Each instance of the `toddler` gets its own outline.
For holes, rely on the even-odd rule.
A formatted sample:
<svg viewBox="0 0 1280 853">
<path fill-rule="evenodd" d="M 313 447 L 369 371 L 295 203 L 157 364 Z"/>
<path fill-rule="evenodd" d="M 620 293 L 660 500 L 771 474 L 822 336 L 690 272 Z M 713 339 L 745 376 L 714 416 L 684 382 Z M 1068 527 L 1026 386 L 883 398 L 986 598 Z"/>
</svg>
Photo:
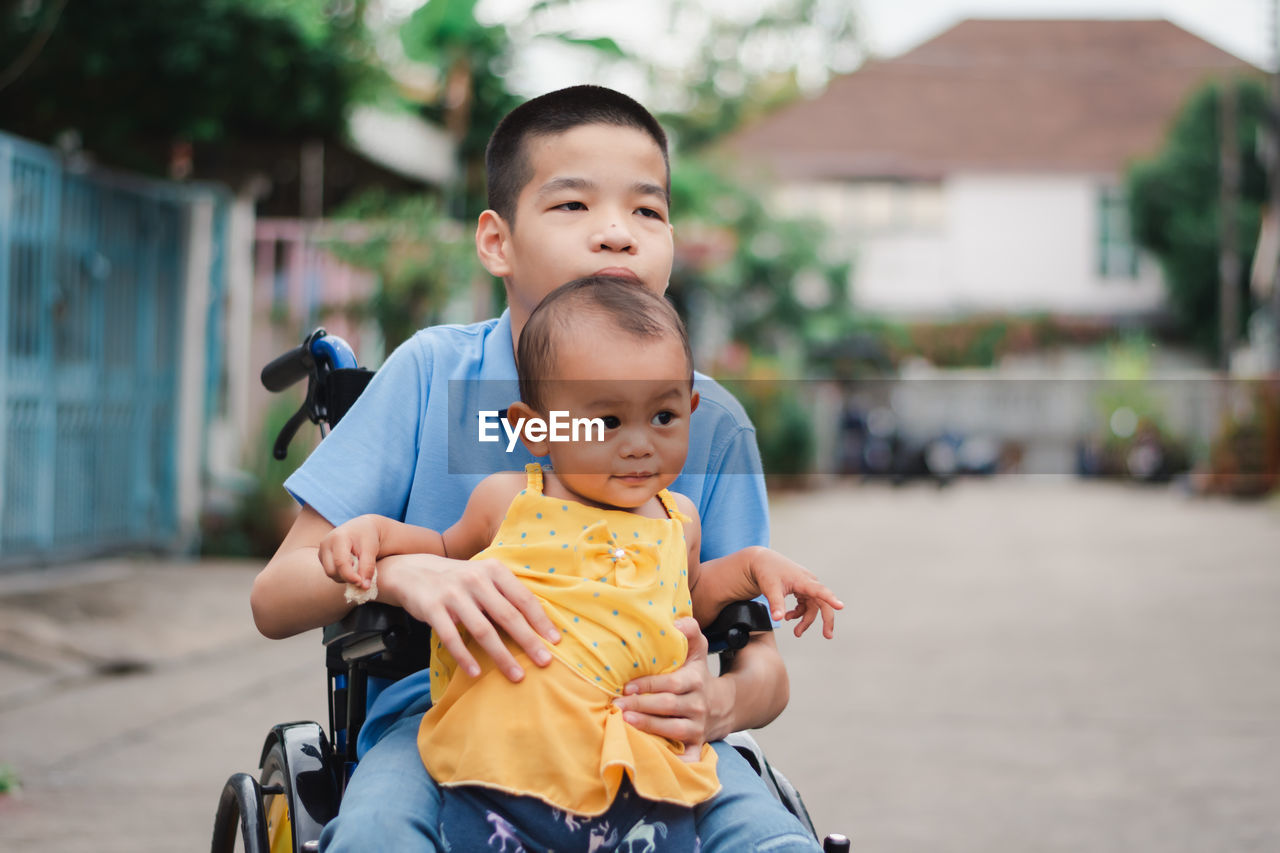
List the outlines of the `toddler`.
<svg viewBox="0 0 1280 853">
<path fill-rule="evenodd" d="M 319 545 L 325 573 L 365 594 L 375 589 L 372 571 L 378 557 L 412 552 L 500 562 L 536 595 L 561 636 L 537 651 L 555 658 L 551 667 L 529 667 L 529 654 L 508 640 L 507 645 L 528 676 L 517 682 L 500 672 L 468 632 L 434 637 L 431 665 L 432 708 L 423 716 L 417 743 L 427 771 L 442 786 L 441 835 L 454 849 L 477 849 L 510 838 L 530 850 L 625 846 L 629 838 L 655 844 L 651 849 L 692 850 L 697 846 L 692 807 L 717 793 L 716 754 L 708 745 L 672 742 L 630 726 L 614 701 L 634 678 L 679 669 L 688 651 L 689 616 L 706 625 L 728 602 L 765 594 L 775 618 L 799 619 L 797 637 L 820 615 L 829 638 L 839 600 L 808 571 L 767 548 L 750 548 L 699 565 L 700 524 L 691 501 L 667 491 L 686 461 L 690 416 L 698 405 L 688 341 L 679 318 L 667 301 L 629 280 L 593 275 L 556 289 L 533 311 L 519 340 L 517 358 L 521 396 L 505 416 L 535 457 L 550 457 L 551 467 L 496 474 L 479 483 L 459 521 L 443 533 L 377 516 L 363 515 L 332 530 Z M 488 620 L 460 611 L 449 616 L 465 628 L 494 631 Z M 558 415 L 573 428 L 550 430 Z M 797 604 L 785 611 L 787 593 Z"/>
</svg>

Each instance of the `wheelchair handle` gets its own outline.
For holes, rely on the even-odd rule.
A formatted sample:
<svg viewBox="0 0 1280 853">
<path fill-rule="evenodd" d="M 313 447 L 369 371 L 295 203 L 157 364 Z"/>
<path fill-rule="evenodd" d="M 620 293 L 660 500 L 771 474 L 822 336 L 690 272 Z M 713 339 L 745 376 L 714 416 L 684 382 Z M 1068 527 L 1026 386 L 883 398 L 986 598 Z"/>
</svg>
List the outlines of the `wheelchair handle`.
<svg viewBox="0 0 1280 853">
<path fill-rule="evenodd" d="M 312 341 L 310 348 L 313 359 L 318 363 L 327 364 L 329 371 L 358 367 L 355 353 L 345 340 L 340 337 L 324 333 L 323 329 L 318 329 L 319 336 Z"/>
<path fill-rule="evenodd" d="M 270 392 L 280 392 L 316 372 L 325 370 L 329 371 L 357 367 L 357 361 L 353 350 L 342 338 L 330 335 L 322 328 L 317 328 L 298 346 L 275 358 L 262 369 L 260 377 L 262 383 Z"/>
<path fill-rule="evenodd" d="M 311 343 L 316 334 L 323 330 L 316 330 L 304 343 L 274 359 L 263 368 L 260 375 L 261 382 L 266 389 L 272 392 L 280 392 L 305 378 L 315 365 L 311 352 Z"/>
<path fill-rule="evenodd" d="M 353 371 L 358 367 L 353 349 L 342 338 L 328 335 L 324 328 L 317 328 L 307 336 L 301 345 L 275 358 L 262 369 L 260 376 L 263 385 L 272 392 L 282 391 L 304 378 L 308 380 L 306 396 L 302 405 L 289 419 L 278 434 L 273 447 L 273 457 L 278 460 L 286 459 L 288 446 L 305 419 L 317 423 L 325 422 L 332 426 L 345 408 L 335 414 L 330 409 L 332 395 L 327 393 L 328 379 L 336 370 Z M 349 408 L 349 398 L 344 405 Z"/>
</svg>

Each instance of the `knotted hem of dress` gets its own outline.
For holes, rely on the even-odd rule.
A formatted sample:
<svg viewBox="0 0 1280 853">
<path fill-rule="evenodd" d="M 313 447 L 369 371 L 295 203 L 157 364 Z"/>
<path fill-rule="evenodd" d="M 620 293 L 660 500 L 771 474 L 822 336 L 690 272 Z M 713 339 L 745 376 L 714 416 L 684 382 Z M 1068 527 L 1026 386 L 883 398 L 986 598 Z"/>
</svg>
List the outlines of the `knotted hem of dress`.
<svg viewBox="0 0 1280 853">
<path fill-rule="evenodd" d="M 647 800 L 692 807 L 712 798 L 720 789 L 714 750 L 706 743 L 697 762 L 685 762 L 667 739 L 648 734 L 627 723 L 609 695 L 578 677 L 559 661 L 540 669 L 519 653 L 516 658 L 528 674 L 520 683 L 511 683 L 491 664 L 482 664 L 482 673 L 475 681 L 459 672 L 440 702 L 424 715 L 418 736 L 418 748 L 428 773 L 443 787 L 474 785 L 539 800 L 555 808 L 588 818 L 603 814 L 613 804 L 625 773 L 639 796 Z M 556 708 L 556 728 L 545 715 L 523 711 L 549 707 Z M 504 751 L 494 750 L 496 739 L 509 746 Z"/>
</svg>

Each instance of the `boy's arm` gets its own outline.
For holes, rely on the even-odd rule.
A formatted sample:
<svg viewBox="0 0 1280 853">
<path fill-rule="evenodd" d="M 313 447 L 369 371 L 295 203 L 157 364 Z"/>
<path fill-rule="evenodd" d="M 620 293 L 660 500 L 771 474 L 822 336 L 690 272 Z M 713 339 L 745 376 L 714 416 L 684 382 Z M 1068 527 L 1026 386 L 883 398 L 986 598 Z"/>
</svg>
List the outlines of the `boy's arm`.
<svg viewBox="0 0 1280 853">
<path fill-rule="evenodd" d="M 762 727 L 773 721 L 785 708 L 789 700 L 789 679 L 773 633 L 754 634 L 735 657 L 732 668 L 718 677 L 711 676 L 709 666 L 684 667 L 691 676 L 706 673 L 705 692 L 706 719 L 703 737 L 708 742 L 722 739 L 731 732 Z M 709 584 L 707 567 L 714 567 L 715 561 L 701 563 L 701 527 L 696 508 L 681 494 L 676 498 L 682 511 L 693 519 L 693 523 L 686 526 L 686 538 L 689 544 L 690 585 L 695 617 L 699 625 L 709 624 L 724 606 L 734 601 L 754 597 L 754 593 L 725 599 L 721 588 L 721 599 L 701 608 L 699 600 L 713 597 L 716 586 L 713 578 Z M 699 629 L 695 640 L 691 640 L 691 651 L 696 648 L 706 660 L 706 642 Z M 698 616 L 703 610 L 705 620 Z"/>
<path fill-rule="evenodd" d="M 512 638 L 539 667 L 552 662 L 542 638 L 558 643 L 560 635 L 530 590 L 496 560 L 460 560 L 429 554 L 413 553 L 379 558 L 379 601 L 404 608 L 412 617 L 429 624 L 459 663 L 473 673 L 479 671 L 474 659 L 460 639 L 457 627 L 460 623 L 512 681 L 521 679 L 523 672 L 503 642 L 499 629 Z M 319 544 L 334 527 L 312 508 L 305 506 L 271 561 L 256 578 L 250 599 L 256 626 L 267 637 L 279 639 L 337 621 L 352 608 L 344 597 L 345 586 L 326 577 L 318 555 Z M 481 537 L 464 525 L 456 547 L 464 550 Z M 451 547 L 451 529 L 445 533 L 446 547 Z"/>
<path fill-rule="evenodd" d="M 723 556 L 747 546 L 768 544 L 768 510 L 762 467 L 753 429 L 737 429 L 720 453 L 707 462 L 707 486 L 699 505 L 702 516 L 709 519 L 708 529 L 704 531 L 700 553 L 710 558 Z M 726 703 L 729 710 L 717 717 L 718 723 L 712 730 L 718 737 L 725 732 L 766 726 L 784 710 L 789 699 L 789 682 L 785 666 L 772 632 L 753 635 L 735 657 L 730 672 L 716 680 L 716 691 L 734 690 L 730 697 L 717 700 Z M 702 407 L 708 415 L 713 411 L 709 404 L 714 396 L 710 388 L 703 394 Z"/>
<path fill-rule="evenodd" d="M 250 597 L 251 608 L 256 626 L 263 635 L 272 639 L 280 639 L 337 621 L 352 608 L 345 600 L 343 586 L 336 583 L 326 575 L 318 555 L 320 543 L 335 527 L 310 506 L 304 506 L 268 564 L 255 578 Z"/>
<path fill-rule="evenodd" d="M 732 670 L 717 678 L 710 672 L 706 641 L 695 619 L 681 619 L 676 624 L 689 641 L 689 653 L 684 666 L 671 673 L 639 678 L 629 683 L 622 698 L 613 701 L 622 709 L 627 722 L 646 732 L 694 745 L 722 739 L 731 732 L 762 727 L 778 716 L 789 701 L 789 681 L 772 633 L 755 635 L 737 655 Z M 675 495 L 679 509 L 693 520 L 684 527 L 688 544 L 691 590 L 699 584 L 699 560 L 701 529 L 696 508 L 683 495 Z"/>
</svg>

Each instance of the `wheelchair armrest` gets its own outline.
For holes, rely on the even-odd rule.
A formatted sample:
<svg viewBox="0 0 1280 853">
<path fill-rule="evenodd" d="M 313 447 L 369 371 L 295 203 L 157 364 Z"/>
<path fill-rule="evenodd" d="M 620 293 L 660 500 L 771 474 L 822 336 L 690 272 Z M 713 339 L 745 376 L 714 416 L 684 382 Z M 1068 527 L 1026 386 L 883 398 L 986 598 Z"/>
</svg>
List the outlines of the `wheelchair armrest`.
<svg viewBox="0 0 1280 853">
<path fill-rule="evenodd" d="M 767 606 L 758 601 L 749 600 L 734 602 L 726 606 L 712 623 L 702 631 L 708 640 L 709 654 L 732 654 L 746 645 L 751 634 L 774 630 Z"/>
<path fill-rule="evenodd" d="M 377 674 L 398 677 L 424 668 L 429 661 L 429 627 L 411 617 L 403 609 L 382 603 L 372 602 L 353 608 L 340 620 L 324 627 L 322 636 L 331 668 L 339 668 L 338 663 L 347 664 L 380 658 Z"/>
<path fill-rule="evenodd" d="M 403 609 L 380 603 L 372 602 L 352 609 L 342 619 L 323 628 L 323 643 L 327 649 L 331 668 L 343 669 L 351 663 L 378 660 L 377 668 L 394 677 L 420 670 L 429 663 L 429 627 L 411 617 Z M 757 601 L 739 601 L 727 605 L 703 633 L 707 637 L 710 654 L 730 655 L 745 646 L 751 634 L 773 630 L 767 607 Z"/>
<path fill-rule="evenodd" d="M 323 644 L 328 648 L 336 648 L 345 660 L 349 661 L 371 656 L 397 647 L 407 629 L 408 615 L 401 609 L 374 602 L 353 608 L 342 619 L 323 628 Z"/>
</svg>

